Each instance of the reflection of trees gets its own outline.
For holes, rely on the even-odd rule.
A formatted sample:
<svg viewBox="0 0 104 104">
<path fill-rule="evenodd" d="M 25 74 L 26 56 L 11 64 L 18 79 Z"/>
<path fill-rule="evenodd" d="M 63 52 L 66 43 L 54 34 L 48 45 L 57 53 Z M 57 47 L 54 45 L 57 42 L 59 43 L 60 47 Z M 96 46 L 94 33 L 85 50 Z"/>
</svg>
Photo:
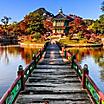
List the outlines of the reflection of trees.
<svg viewBox="0 0 104 104">
<path fill-rule="evenodd" d="M 77 59 L 80 63 L 82 59 L 87 56 L 91 55 L 91 50 L 93 49 L 89 48 L 70 48 L 70 52 L 73 54 L 77 53 L 78 51 L 77 57 Z"/>
<path fill-rule="evenodd" d="M 91 55 L 94 59 L 96 63 L 100 65 L 100 64 L 103 65 L 100 63 L 104 62 L 104 49 L 102 48 L 70 48 L 70 52 L 73 54 L 75 54 L 78 49 L 79 52 L 77 56 L 77 60 L 80 62 L 84 57 Z"/>
<path fill-rule="evenodd" d="M 101 47 L 97 48 L 77 48 L 79 49 L 74 48 L 75 49 L 71 48 L 70 47 L 70 52 L 71 50 L 72 54 L 75 54 L 77 49 L 78 50 L 80 51 L 79 52 L 77 56 L 78 63 L 79 61 L 80 63 L 82 59 L 83 61 L 83 58 L 90 55 L 92 58 L 93 56 L 93 60 L 94 59 L 96 64 L 98 64 L 101 68 L 102 70 L 100 72 L 101 76 L 100 74 L 102 80 L 104 81 L 104 49 Z"/>
<path fill-rule="evenodd" d="M 9 58 L 10 58 L 9 54 L 14 55 L 15 48 L 11 47 L 0 47 L 0 56 L 1 58 L 4 54 L 4 60 L 7 65 L 9 62 Z M 11 49 L 13 52 L 11 54 Z"/>
<path fill-rule="evenodd" d="M 14 56 L 15 57 L 19 55 L 21 55 L 22 59 L 24 60 L 26 64 L 29 64 L 32 59 L 33 52 L 34 53 L 38 53 L 36 52 L 40 49 L 31 48 L 27 48 L 13 47 L 0 47 L 0 59 L 4 54 L 4 59 L 6 64 L 8 64 L 10 59 L 8 58 L 12 58 L 9 56 Z"/>
<path fill-rule="evenodd" d="M 95 60 L 95 64 L 96 62 L 100 67 L 104 68 L 104 49 L 102 48 L 98 49 L 100 50 L 96 50 L 94 55 L 93 56 Z"/>
<path fill-rule="evenodd" d="M 29 64 L 32 59 L 33 53 L 38 53 L 36 52 L 40 49 L 30 48 L 22 48 L 21 51 L 22 49 L 21 54 L 22 58 L 24 59 L 26 64 Z"/>
<path fill-rule="evenodd" d="M 100 74 L 100 78 L 103 82 L 104 80 L 104 70 L 103 68 L 100 72 L 101 76 Z"/>
</svg>

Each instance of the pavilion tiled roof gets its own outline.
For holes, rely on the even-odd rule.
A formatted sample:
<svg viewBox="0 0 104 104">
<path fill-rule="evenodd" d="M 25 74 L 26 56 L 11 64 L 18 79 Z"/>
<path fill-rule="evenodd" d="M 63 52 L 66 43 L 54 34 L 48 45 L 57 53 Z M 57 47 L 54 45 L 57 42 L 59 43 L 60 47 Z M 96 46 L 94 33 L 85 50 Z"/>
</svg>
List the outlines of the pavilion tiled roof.
<svg viewBox="0 0 104 104">
<path fill-rule="evenodd" d="M 69 16 L 65 15 L 62 10 L 63 9 L 60 9 L 57 15 L 53 17 L 53 20 L 67 20 L 71 21 L 72 20 L 71 16 L 69 19 Z"/>
<path fill-rule="evenodd" d="M 55 17 L 54 15 L 54 19 L 67 19 L 67 16 L 65 14 L 61 13 L 57 14 Z"/>
</svg>

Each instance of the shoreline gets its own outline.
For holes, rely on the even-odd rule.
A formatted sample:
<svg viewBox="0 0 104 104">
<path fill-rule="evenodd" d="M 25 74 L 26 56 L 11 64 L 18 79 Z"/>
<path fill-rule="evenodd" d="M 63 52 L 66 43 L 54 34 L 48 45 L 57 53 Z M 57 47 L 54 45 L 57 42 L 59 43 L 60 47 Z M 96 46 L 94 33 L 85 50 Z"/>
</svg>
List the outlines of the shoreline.
<svg viewBox="0 0 104 104">
<path fill-rule="evenodd" d="M 0 47 L 12 47 L 10 46 L 15 47 L 31 47 L 40 48 L 44 46 L 44 44 L 36 43 L 37 44 L 33 43 L 35 44 L 31 43 L 29 44 L 23 43 L 18 43 L 20 44 L 16 44 L 6 45 L 0 45 Z M 101 44 L 64 44 L 65 47 L 103 47 L 103 46 L 102 42 Z"/>
<path fill-rule="evenodd" d="M 67 47 L 103 47 L 103 44 L 64 44 L 66 48 Z"/>
<path fill-rule="evenodd" d="M 44 44 L 40 44 L 38 43 L 34 44 L 30 43 L 30 44 L 23 43 L 19 43 L 19 46 L 22 47 L 31 47 L 40 48 L 44 46 Z"/>
<path fill-rule="evenodd" d="M 18 44 L 16 45 L 0 45 L 0 47 L 19 47 L 21 45 Z"/>
</svg>

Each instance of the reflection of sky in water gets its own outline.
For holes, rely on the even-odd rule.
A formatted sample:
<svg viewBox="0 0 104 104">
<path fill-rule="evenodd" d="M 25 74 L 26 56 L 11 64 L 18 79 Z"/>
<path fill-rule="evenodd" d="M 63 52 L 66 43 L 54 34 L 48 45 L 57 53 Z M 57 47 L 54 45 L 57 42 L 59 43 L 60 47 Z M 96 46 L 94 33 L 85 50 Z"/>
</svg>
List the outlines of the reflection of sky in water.
<svg viewBox="0 0 104 104">
<path fill-rule="evenodd" d="M 7 55 L 8 59 L 5 58 L 5 53 L 3 53 L 1 57 L 0 55 L 0 96 L 2 96 L 2 92 L 3 93 L 8 89 L 15 79 L 17 74 L 16 71 L 17 73 L 17 68 L 20 64 L 24 66 L 25 68 L 26 65 L 24 61 L 19 54 L 17 55 L 12 55 L 11 53 L 11 56 L 8 52 Z M 10 62 L 7 62 L 8 61 Z"/>
<path fill-rule="evenodd" d="M 82 66 L 84 66 L 84 64 L 88 64 L 89 74 L 94 82 L 96 83 L 100 90 L 104 93 L 104 80 L 101 80 L 101 75 L 100 71 L 103 70 L 100 66 L 99 68 L 99 65 L 95 63 L 95 60 L 90 56 L 86 56 L 88 57 L 84 57 L 81 63 Z"/>
</svg>

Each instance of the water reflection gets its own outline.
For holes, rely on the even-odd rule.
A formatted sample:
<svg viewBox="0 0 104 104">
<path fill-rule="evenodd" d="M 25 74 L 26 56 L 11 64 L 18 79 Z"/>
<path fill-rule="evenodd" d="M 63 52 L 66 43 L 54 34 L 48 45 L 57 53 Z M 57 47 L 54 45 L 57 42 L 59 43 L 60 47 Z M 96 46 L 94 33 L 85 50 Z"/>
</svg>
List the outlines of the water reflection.
<svg viewBox="0 0 104 104">
<path fill-rule="evenodd" d="M 11 57 L 9 56 L 16 57 L 19 55 L 21 55 L 21 57 L 25 62 L 26 64 L 31 63 L 29 62 L 33 59 L 32 58 L 33 53 L 38 53 L 36 52 L 40 49 L 38 48 L 21 48 L 18 46 L 14 47 L 0 47 L 0 60 L 3 60 L 3 63 L 8 64 L 10 63 L 10 59 Z"/>
<path fill-rule="evenodd" d="M 72 48 L 68 49 L 70 48 L 66 49 L 71 51 L 69 52 L 73 52 L 71 53 L 74 54 L 78 52 L 77 57 L 78 63 L 79 61 L 81 65 L 84 66 L 84 64 L 88 64 L 89 68 L 89 73 L 91 77 L 100 89 L 104 92 L 104 48 L 100 47 L 98 48 Z"/>
<path fill-rule="evenodd" d="M 11 47 L 0 47 L 0 96 L 2 96 L 4 92 L 8 89 L 15 79 L 17 75 L 16 74 L 18 65 L 22 64 L 25 68 L 27 64 L 29 64 L 32 59 L 32 54 L 37 52 L 40 49 L 34 48 L 22 48 L 18 46 L 13 46 Z M 104 92 L 104 48 L 70 48 L 70 52 L 72 52 L 72 54 L 76 54 L 74 53 L 79 52 L 78 56 L 77 54 L 77 60 L 81 63 L 82 67 L 85 63 L 87 63 L 89 67 L 90 75 L 91 77 L 101 90 Z M 68 48 L 67 50 L 69 50 Z"/>
<path fill-rule="evenodd" d="M 37 52 L 39 49 L 37 48 L 22 48 L 18 46 L 11 46 L 7 47 L 0 47 L 0 96 L 2 96 L 4 92 L 8 89 L 15 79 L 17 75 L 16 76 L 17 68 L 20 64 L 24 66 L 25 68 L 27 64 L 29 64 L 32 59 L 32 54 Z"/>
</svg>

